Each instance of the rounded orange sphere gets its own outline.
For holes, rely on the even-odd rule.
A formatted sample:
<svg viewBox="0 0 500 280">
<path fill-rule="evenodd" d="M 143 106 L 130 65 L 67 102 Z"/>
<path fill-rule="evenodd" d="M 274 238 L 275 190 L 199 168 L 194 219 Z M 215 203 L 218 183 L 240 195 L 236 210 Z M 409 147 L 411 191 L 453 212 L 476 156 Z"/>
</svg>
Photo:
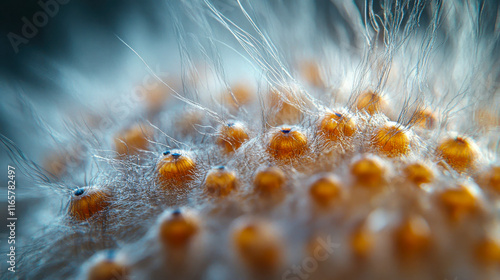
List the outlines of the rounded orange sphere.
<svg viewBox="0 0 500 280">
<path fill-rule="evenodd" d="M 340 186 L 340 182 L 338 178 L 332 175 L 323 175 L 315 180 L 311 185 L 309 189 L 309 192 L 314 202 L 321 206 L 326 206 L 330 205 L 332 201 L 333 201 L 339 197 L 341 193 Z"/>
<path fill-rule="evenodd" d="M 111 197 L 108 190 L 95 187 L 85 187 L 76 189 L 72 194 L 69 206 L 69 214 L 74 218 L 81 221 L 87 220 L 97 213 L 101 212 L 109 205 L 109 201 Z"/>
<path fill-rule="evenodd" d="M 407 132 L 401 127 L 397 125 L 393 124 L 387 124 L 376 131 L 374 136 L 372 139 L 374 147 L 380 152 L 385 155 L 389 157 L 394 157 L 406 155 L 410 150 L 410 139 Z"/>
<path fill-rule="evenodd" d="M 200 229 L 199 221 L 196 216 L 192 213 L 188 212 L 183 212 L 179 210 L 175 210 L 174 212 L 170 213 L 163 218 L 160 223 L 158 236 L 160 240 L 166 247 L 171 248 L 183 248 L 187 246 L 193 238 L 197 235 Z"/>
<path fill-rule="evenodd" d="M 144 150 L 149 146 L 148 138 L 150 138 L 152 134 L 151 130 L 144 126 L 139 124 L 138 124 L 130 128 L 119 133 L 114 139 L 115 147 L 116 152 L 121 156 L 128 154 L 137 154 L 140 150 Z"/>
<path fill-rule="evenodd" d="M 363 186 L 372 187 L 377 187 L 381 186 L 384 182 L 384 176 L 386 171 L 381 161 L 377 157 L 371 156 L 366 156 L 361 158 L 354 162 L 351 166 L 351 173 L 354 177 L 357 183 Z"/>
<path fill-rule="evenodd" d="M 165 151 L 163 154 L 163 158 L 158 162 L 157 167 L 158 172 L 162 181 L 173 182 L 178 185 L 184 182 L 189 181 L 194 177 L 196 168 L 196 164 L 187 151 L 173 150 L 175 151 Z"/>
<path fill-rule="evenodd" d="M 282 127 L 273 132 L 267 149 L 270 155 L 279 160 L 283 160 L 296 158 L 304 154 L 307 149 L 308 141 L 306 136 L 300 131 L 293 127 Z"/>
<path fill-rule="evenodd" d="M 286 177 L 284 172 L 280 168 L 276 167 L 268 167 L 263 169 L 262 169 L 257 172 L 254 178 L 253 184 L 256 191 L 260 193 L 273 193 L 282 190 L 284 185 L 286 182 Z"/>
<path fill-rule="evenodd" d="M 248 267 L 257 271 L 267 273 L 275 271 L 282 265 L 284 255 L 280 238 L 275 229 L 269 224 L 257 221 L 247 221 L 243 222 L 237 221 L 236 223 L 241 222 L 233 229 L 232 236 L 234 246 L 239 256 Z"/>
<path fill-rule="evenodd" d="M 448 189 L 441 192 L 439 198 L 441 203 L 446 211 L 448 216 L 452 222 L 457 222 L 466 216 L 471 214 L 475 212 L 478 207 L 478 203 L 477 199 L 471 191 L 470 189 L 465 186 L 461 185 L 457 187 L 459 188 Z"/>
<path fill-rule="evenodd" d="M 411 163 L 406 166 L 403 171 L 408 181 L 412 182 L 417 185 L 420 186 L 420 185 L 432 182 L 434 178 L 434 174 L 432 170 L 428 166 L 424 164 L 419 162 L 414 162 L 416 163 Z"/>
<path fill-rule="evenodd" d="M 358 97 L 356 105 L 358 110 L 364 110 L 371 115 L 382 112 L 386 109 L 387 103 L 384 98 L 377 93 L 376 93 L 372 91 L 367 91 Z"/>
<path fill-rule="evenodd" d="M 322 119 L 319 126 L 319 132 L 328 139 L 333 141 L 354 135 L 357 129 L 354 119 L 345 114 L 336 112 L 334 113 L 327 113 Z"/>
<path fill-rule="evenodd" d="M 87 276 L 87 280 L 124 280 L 129 279 L 128 277 L 129 273 L 129 269 L 122 264 L 119 263 L 113 259 L 107 258 L 99 261 L 95 263 L 89 268 Z"/>
<path fill-rule="evenodd" d="M 223 197 L 228 195 L 237 188 L 238 181 L 235 172 L 229 170 L 223 166 L 219 166 L 209 171 L 206 177 L 205 182 L 205 192 L 212 196 Z"/>
<path fill-rule="evenodd" d="M 394 233 L 394 237 L 396 252 L 402 259 L 408 259 L 422 256 L 426 252 L 427 252 L 431 243 L 431 232 L 429 226 L 425 220 L 421 217 L 417 216 L 413 216 L 408 218 L 401 223 Z"/>
<path fill-rule="evenodd" d="M 459 172 L 463 172 L 471 168 L 473 168 L 478 158 L 478 151 L 474 143 L 471 139 L 462 137 L 456 137 L 452 138 L 447 138 L 443 140 L 437 148 L 437 154 L 448 164 L 454 169 Z"/>
<path fill-rule="evenodd" d="M 243 124 L 239 122 L 230 122 L 225 125 L 221 125 L 218 130 L 217 144 L 223 148 L 226 153 L 231 153 L 239 149 L 242 144 L 249 139 L 247 132 L 247 130 Z"/>
</svg>

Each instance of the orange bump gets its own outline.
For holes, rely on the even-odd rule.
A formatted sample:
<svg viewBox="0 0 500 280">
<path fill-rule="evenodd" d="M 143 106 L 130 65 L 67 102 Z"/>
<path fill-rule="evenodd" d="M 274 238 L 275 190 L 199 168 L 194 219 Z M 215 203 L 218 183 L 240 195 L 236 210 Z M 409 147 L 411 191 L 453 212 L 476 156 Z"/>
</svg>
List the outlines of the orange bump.
<svg viewBox="0 0 500 280">
<path fill-rule="evenodd" d="M 162 179 L 168 181 L 175 180 L 175 183 L 180 183 L 190 181 L 194 176 L 196 168 L 196 163 L 189 155 L 186 151 L 178 150 L 172 151 L 166 151 L 163 153 L 164 157 L 159 162 L 157 166 L 158 172 Z"/>
<path fill-rule="evenodd" d="M 189 212 L 181 212 L 180 210 L 176 210 L 163 217 L 160 223 L 159 230 L 159 239 L 166 247 L 176 249 L 185 248 L 193 239 L 199 232 L 200 228 L 199 220 L 193 213 Z"/>
<path fill-rule="evenodd" d="M 152 134 L 150 130 L 142 125 L 138 124 L 130 128 L 119 133 L 114 140 L 116 152 L 120 155 L 133 154 L 137 154 L 140 150 L 144 150 L 149 146 L 148 138 L 150 138 Z"/>
<path fill-rule="evenodd" d="M 482 181 L 482 185 L 484 185 L 489 188 L 497 192 L 500 192 L 500 166 L 492 166 L 492 167 L 485 171 L 481 176 Z"/>
<path fill-rule="evenodd" d="M 240 106 L 242 106 L 250 103 L 254 101 L 255 97 L 255 96 L 251 87 L 244 83 L 238 83 L 231 87 L 232 95 L 230 91 L 225 94 L 225 101 L 231 106 L 236 109 Z"/>
<path fill-rule="evenodd" d="M 455 137 L 453 138 L 447 138 L 443 140 L 437 148 L 437 152 L 438 156 L 442 157 L 446 163 L 450 165 L 454 169 L 459 172 L 463 172 L 470 168 L 474 167 L 475 163 L 478 158 L 478 150 L 475 145 L 475 144 L 471 139 L 462 137 Z"/>
<path fill-rule="evenodd" d="M 146 99 L 146 105 L 148 110 L 152 113 L 156 113 L 160 111 L 170 97 L 171 95 L 171 89 L 167 86 L 161 82 L 157 81 L 154 84 L 147 88 Z M 170 84 L 174 87 L 178 87 L 177 83 L 173 81 L 168 81 L 168 84 Z"/>
<path fill-rule="evenodd" d="M 333 201 L 339 197 L 341 193 L 340 186 L 340 182 L 338 178 L 332 175 L 323 175 L 317 179 L 312 183 L 310 187 L 309 192 L 314 201 L 319 205 L 324 207 L 330 205 Z"/>
<path fill-rule="evenodd" d="M 43 165 L 45 170 L 46 170 L 51 174 L 57 177 L 59 177 L 65 173 L 67 169 L 67 160 L 68 154 L 63 152 L 55 152 L 57 153 L 52 153 L 45 158 L 44 163 Z"/>
<path fill-rule="evenodd" d="M 306 151 L 308 142 L 306 136 L 295 128 L 293 127 L 287 127 L 285 126 L 278 129 L 273 132 L 267 149 L 270 155 L 279 160 L 283 160 L 296 158 L 302 155 Z"/>
<path fill-rule="evenodd" d="M 401 225 L 396 229 L 394 233 L 394 237 L 396 252 L 402 259 L 407 259 L 422 256 L 429 249 L 431 242 L 431 232 L 428 224 L 422 217 L 418 216 L 412 216 L 403 221 Z"/>
<path fill-rule="evenodd" d="M 350 244 L 353 254 L 357 258 L 362 259 L 366 259 L 371 252 L 374 246 L 374 237 L 372 232 L 368 229 L 367 229 L 366 225 L 362 224 L 356 228 L 351 234 L 350 239 Z"/>
<path fill-rule="evenodd" d="M 372 139 L 374 147 L 382 153 L 389 157 L 395 157 L 405 155 L 410 151 L 410 140 L 407 132 L 400 126 L 395 124 L 389 123 L 378 129 Z"/>
<path fill-rule="evenodd" d="M 300 66 L 301 73 L 303 78 L 310 84 L 316 87 L 323 87 L 324 85 L 321 75 L 320 69 L 318 64 L 312 61 L 304 61 Z"/>
<path fill-rule="evenodd" d="M 275 193 L 276 192 L 282 190 L 286 181 L 286 177 L 284 173 L 280 168 L 276 167 L 267 167 L 267 168 L 259 170 L 255 176 L 253 183 L 256 191 L 263 194 Z"/>
<path fill-rule="evenodd" d="M 418 126 L 425 129 L 434 129 L 437 123 L 437 118 L 435 114 L 429 109 L 425 108 L 427 109 L 418 109 L 414 114 L 412 123 L 413 123 Z"/>
<path fill-rule="evenodd" d="M 426 165 L 422 163 L 416 162 L 414 163 L 408 164 L 404 169 L 403 171 L 407 179 L 411 182 L 419 186 L 423 184 L 429 183 L 433 181 L 434 177 L 434 172 Z"/>
<path fill-rule="evenodd" d="M 485 238 L 478 242 L 475 246 L 475 254 L 476 260 L 480 263 L 484 265 L 500 265 L 500 243 L 497 241 L 490 238 Z"/>
<path fill-rule="evenodd" d="M 371 187 L 377 187 L 381 186 L 384 182 L 385 169 L 381 161 L 377 157 L 371 156 L 366 156 L 354 162 L 351 166 L 351 173 L 355 178 L 357 183 L 364 186 Z"/>
<path fill-rule="evenodd" d="M 229 195 L 231 192 L 237 188 L 238 182 L 235 172 L 228 170 L 224 166 L 220 166 L 214 168 L 208 172 L 205 181 L 205 192 L 209 194 L 209 195 L 221 197 Z"/>
<path fill-rule="evenodd" d="M 275 90 L 272 90 L 269 95 L 269 105 L 274 113 L 268 120 L 268 123 L 272 126 L 287 124 L 295 124 L 299 122 L 303 115 L 302 111 L 300 110 L 306 103 L 303 97 L 298 93 L 294 95 L 287 89 L 282 89 L 281 93 Z"/>
<path fill-rule="evenodd" d="M 234 227 L 232 235 L 233 236 L 232 240 L 236 251 L 245 264 L 256 271 L 269 273 L 277 270 L 282 265 L 283 259 L 283 250 L 279 235 L 272 226 L 262 222 L 256 221 L 237 221 L 237 226 Z"/>
<path fill-rule="evenodd" d="M 104 210 L 109 204 L 110 195 L 107 191 L 103 189 L 99 189 L 95 187 L 83 187 L 75 190 L 72 194 L 69 206 L 69 214 L 76 219 L 81 221 L 86 220 L 93 216 L 95 214 Z"/>
<path fill-rule="evenodd" d="M 468 215 L 473 213 L 477 208 L 477 199 L 466 186 L 461 185 L 457 188 L 444 190 L 439 197 L 441 203 L 444 207 L 447 214 L 452 222 L 456 222 L 460 220 L 464 217 Z"/>
<path fill-rule="evenodd" d="M 357 130 L 356 123 L 353 118 L 352 118 L 347 115 L 336 112 L 334 113 L 327 113 L 322 119 L 319 128 L 320 133 L 325 136 L 330 140 L 335 141 L 344 137 L 349 137 L 353 135 Z"/>
<path fill-rule="evenodd" d="M 221 125 L 218 130 L 217 144 L 223 148 L 226 153 L 231 153 L 237 150 L 243 143 L 249 139 L 246 128 L 242 123 L 238 122 L 230 122 L 225 125 Z"/>
<path fill-rule="evenodd" d="M 377 93 L 376 93 L 372 91 L 367 91 L 359 96 L 357 100 L 357 109 L 360 110 L 364 110 L 367 112 L 371 115 L 373 115 L 377 113 L 382 112 L 386 109 L 387 103 L 384 98 Z"/>
<path fill-rule="evenodd" d="M 129 272 L 127 268 L 123 265 L 110 258 L 106 258 L 99 261 L 94 264 L 89 268 L 87 280 L 123 280 L 128 279 Z"/>
</svg>

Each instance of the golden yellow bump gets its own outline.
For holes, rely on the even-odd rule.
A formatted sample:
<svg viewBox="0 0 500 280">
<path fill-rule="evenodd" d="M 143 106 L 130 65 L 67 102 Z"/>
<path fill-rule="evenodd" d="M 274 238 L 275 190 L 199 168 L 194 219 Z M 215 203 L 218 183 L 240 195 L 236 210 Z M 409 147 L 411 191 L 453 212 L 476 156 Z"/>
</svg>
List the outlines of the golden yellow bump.
<svg viewBox="0 0 500 280">
<path fill-rule="evenodd" d="M 366 156 L 359 159 L 352 164 L 350 170 L 355 179 L 358 184 L 369 187 L 377 187 L 381 186 L 384 182 L 385 169 L 381 161 L 377 157 L 371 156 Z"/>
<path fill-rule="evenodd" d="M 490 168 L 485 171 L 480 175 L 480 179 L 481 185 L 494 191 L 500 193 L 500 166 L 491 166 Z"/>
<path fill-rule="evenodd" d="M 394 239 L 396 252 L 400 258 L 405 259 L 420 257 L 429 250 L 432 238 L 429 226 L 423 218 L 419 216 L 413 216 L 404 220 L 394 233 Z"/>
<path fill-rule="evenodd" d="M 357 226 L 351 234 L 350 239 L 350 246 L 353 254 L 356 258 L 360 259 L 364 259 L 368 257 L 372 250 L 374 246 L 374 237 L 372 232 L 367 228 L 365 224 L 360 224 L 362 225 Z"/>
<path fill-rule="evenodd" d="M 187 152 L 179 150 L 175 150 L 173 151 L 165 151 L 163 154 L 164 157 L 158 162 L 157 167 L 158 172 L 160 176 L 161 180 L 165 180 L 176 184 L 180 184 L 184 182 L 189 181 L 193 179 L 196 168 L 196 162 L 191 158 Z"/>
<path fill-rule="evenodd" d="M 195 215 L 189 212 L 182 212 L 179 210 L 175 210 L 174 212 L 170 213 L 160 221 L 159 231 L 158 235 L 160 240 L 163 245 L 169 248 L 177 249 L 184 248 L 188 245 L 199 232 L 200 228 L 199 221 Z"/>
<path fill-rule="evenodd" d="M 283 189 L 286 179 L 285 173 L 278 167 L 269 167 L 259 170 L 256 174 L 253 183 L 255 191 L 264 194 L 268 194 L 277 192 Z"/>
<path fill-rule="evenodd" d="M 89 268 L 87 280 L 123 280 L 128 279 L 129 272 L 128 268 L 112 259 L 106 258 L 95 263 Z"/>
<path fill-rule="evenodd" d="M 323 87 L 324 85 L 321 75 L 320 69 L 318 64 L 313 61 L 304 61 L 300 66 L 301 74 L 304 79 L 310 84 L 316 87 Z"/>
<path fill-rule="evenodd" d="M 407 165 L 406 166 L 403 171 L 407 179 L 411 182 L 412 182 L 418 186 L 432 182 L 434 178 L 434 173 L 431 168 L 424 164 L 419 162 L 415 162 Z"/>
<path fill-rule="evenodd" d="M 160 111 L 165 104 L 167 100 L 171 97 L 171 89 L 167 86 L 161 82 L 156 82 L 152 85 L 148 86 L 146 94 L 146 98 L 145 100 L 148 111 L 152 113 L 156 113 Z M 171 79 L 166 83 L 174 87 L 178 87 L 177 83 Z"/>
<path fill-rule="evenodd" d="M 296 158 L 302 155 L 307 150 L 308 140 L 304 134 L 293 127 L 289 127 L 283 126 L 273 132 L 269 143 L 268 149 L 268 153 L 276 159 L 280 160 L 291 159 Z"/>
<path fill-rule="evenodd" d="M 437 148 L 437 154 L 449 165 L 454 169 L 459 172 L 463 172 L 471 168 L 473 168 L 478 158 L 478 150 L 475 145 L 475 144 L 471 139 L 462 137 L 445 138 Z"/>
<path fill-rule="evenodd" d="M 387 103 L 384 98 L 377 93 L 376 93 L 372 91 L 367 91 L 359 96 L 357 100 L 357 104 L 356 105 L 358 110 L 364 110 L 367 112 L 371 115 L 385 111 L 387 104 Z"/>
<path fill-rule="evenodd" d="M 439 199 L 445 210 L 448 216 L 452 222 L 456 222 L 462 219 L 462 218 L 475 212 L 477 208 L 477 199 L 468 187 L 461 185 L 457 188 L 444 190 L 444 191 L 440 193 Z"/>
<path fill-rule="evenodd" d="M 233 228 L 232 238 L 235 249 L 239 256 L 248 267 L 257 271 L 266 273 L 276 271 L 282 264 L 284 255 L 280 237 L 272 226 L 262 222 L 256 221 L 237 221 L 238 225 Z"/>
<path fill-rule="evenodd" d="M 219 166 L 209 171 L 206 177 L 205 182 L 205 192 L 209 194 L 209 195 L 221 197 L 229 195 L 231 192 L 237 188 L 238 182 L 235 172 L 227 170 L 224 166 Z"/>
<path fill-rule="evenodd" d="M 400 126 L 396 124 L 389 123 L 378 129 L 372 139 L 374 147 L 379 151 L 385 155 L 389 157 L 396 157 L 400 156 L 405 155 L 410 151 L 410 139 L 407 132 Z"/>
<path fill-rule="evenodd" d="M 72 194 L 69 206 L 69 214 L 74 218 L 81 221 L 86 220 L 93 216 L 95 214 L 104 210 L 109 204 L 110 195 L 108 190 L 98 188 L 94 187 L 83 187 L 75 190 Z"/>
<path fill-rule="evenodd" d="M 353 135 L 357 130 L 356 123 L 353 118 L 349 117 L 347 114 L 343 114 L 337 112 L 333 113 L 327 113 L 322 119 L 319 128 L 319 132 L 330 140 L 335 141 L 344 137 L 349 137 Z"/>
<path fill-rule="evenodd" d="M 148 128 L 142 125 L 138 124 L 130 128 L 119 133 L 114 139 L 115 147 L 116 152 L 120 155 L 133 154 L 137 154 L 141 150 L 145 150 L 149 144 L 148 140 L 152 135 L 152 131 Z"/>
<path fill-rule="evenodd" d="M 240 106 L 242 106 L 250 103 L 254 101 L 255 97 L 252 88 L 248 85 L 244 83 L 238 83 L 231 87 L 232 95 L 231 92 L 226 92 L 225 96 L 224 97 L 226 102 L 232 107 L 236 109 Z"/>
<path fill-rule="evenodd" d="M 416 125 L 422 128 L 427 129 L 432 129 L 436 127 L 437 122 L 437 118 L 435 114 L 430 109 L 426 108 L 424 109 L 419 109 L 414 113 L 413 118 L 414 118 L 412 122 Z"/>
<path fill-rule="evenodd" d="M 43 164 L 45 170 L 46 170 L 51 174 L 57 177 L 59 177 L 65 173 L 67 169 L 67 158 L 68 154 L 66 153 L 52 153 L 46 157 Z"/>
<path fill-rule="evenodd" d="M 269 116 L 268 123 L 272 126 L 276 126 L 286 124 L 295 124 L 299 122 L 303 114 L 300 108 L 306 104 L 305 100 L 300 96 L 301 92 L 294 95 L 287 89 L 282 89 L 280 93 L 276 90 L 272 90 L 269 95 L 269 99 L 268 103 L 271 108 L 273 115 Z"/>
<path fill-rule="evenodd" d="M 315 180 L 311 185 L 309 189 L 309 192 L 313 200 L 319 205 L 324 207 L 330 205 L 335 199 L 339 198 L 341 194 L 341 190 L 340 183 L 339 179 L 333 175 L 323 175 Z"/>
<path fill-rule="evenodd" d="M 218 130 L 217 144 L 223 148 L 226 153 L 231 153 L 237 150 L 243 143 L 249 139 L 246 128 L 242 123 L 238 122 L 230 122 L 225 125 L 221 125 Z"/>
<path fill-rule="evenodd" d="M 500 244 L 498 241 L 491 238 L 484 238 L 475 244 L 474 253 L 475 257 L 478 262 L 484 265 L 500 265 Z"/>
</svg>

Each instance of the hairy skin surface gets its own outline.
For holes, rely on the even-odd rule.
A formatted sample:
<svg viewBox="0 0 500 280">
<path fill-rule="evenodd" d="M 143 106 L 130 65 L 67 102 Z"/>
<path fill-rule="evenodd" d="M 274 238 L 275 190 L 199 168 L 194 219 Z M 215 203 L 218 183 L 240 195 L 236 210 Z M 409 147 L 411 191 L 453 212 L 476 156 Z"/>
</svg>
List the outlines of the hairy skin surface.
<svg viewBox="0 0 500 280">
<path fill-rule="evenodd" d="M 17 279 L 320 279 L 500 279 L 500 221 L 498 216 L 500 171 L 498 160 L 500 137 L 499 38 L 498 5 L 485 1 L 385 1 L 383 5 L 359 1 L 194 1 L 170 1 L 155 12 L 164 13 L 167 38 L 115 37 L 129 51 L 111 77 L 102 77 L 103 86 L 87 77 L 90 73 L 65 72 L 64 87 L 81 98 L 75 107 L 55 110 L 42 119 L 44 109 L 19 96 L 39 129 L 30 140 L 44 151 L 36 161 L 23 154 L 12 141 L 1 135 L 1 139 L 13 162 L 31 183 L 24 191 L 40 198 L 40 204 L 29 207 L 25 220 L 32 222 L 22 237 L 34 241 L 20 245 Z M 129 20 L 130 34 L 140 34 L 142 29 Z"/>
</svg>

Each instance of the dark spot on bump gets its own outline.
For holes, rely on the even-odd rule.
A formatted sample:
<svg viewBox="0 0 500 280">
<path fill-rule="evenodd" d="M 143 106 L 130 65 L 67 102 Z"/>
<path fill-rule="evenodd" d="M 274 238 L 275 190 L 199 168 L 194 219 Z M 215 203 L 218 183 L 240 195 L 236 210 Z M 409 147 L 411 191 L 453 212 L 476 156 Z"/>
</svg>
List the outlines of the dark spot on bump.
<svg viewBox="0 0 500 280">
<path fill-rule="evenodd" d="M 85 189 L 83 188 L 79 188 L 75 190 L 74 193 L 75 196 L 79 196 L 84 194 L 85 193 Z"/>
<path fill-rule="evenodd" d="M 286 134 L 292 131 L 290 130 L 292 129 L 282 129 L 281 132 Z"/>
<path fill-rule="evenodd" d="M 174 159 L 178 159 L 181 155 L 180 153 L 172 153 L 172 155 Z"/>
<path fill-rule="evenodd" d="M 234 126 L 235 123 L 234 122 L 230 122 L 226 124 L 228 125 L 226 126 L 230 127 Z"/>
<path fill-rule="evenodd" d="M 163 151 L 163 155 L 165 155 L 165 156 L 171 153 L 170 152 L 169 150 L 168 150 L 164 152 Z"/>
<path fill-rule="evenodd" d="M 338 113 L 335 113 L 336 116 L 340 118 L 341 116 L 342 118 L 342 114 Z"/>
<path fill-rule="evenodd" d="M 219 170 L 224 170 L 225 168 L 226 167 L 222 165 L 217 167 L 215 168 Z"/>
<path fill-rule="evenodd" d="M 173 211 L 172 214 L 172 215 L 177 216 L 181 215 L 181 210 L 179 209 L 177 209 Z"/>
</svg>

